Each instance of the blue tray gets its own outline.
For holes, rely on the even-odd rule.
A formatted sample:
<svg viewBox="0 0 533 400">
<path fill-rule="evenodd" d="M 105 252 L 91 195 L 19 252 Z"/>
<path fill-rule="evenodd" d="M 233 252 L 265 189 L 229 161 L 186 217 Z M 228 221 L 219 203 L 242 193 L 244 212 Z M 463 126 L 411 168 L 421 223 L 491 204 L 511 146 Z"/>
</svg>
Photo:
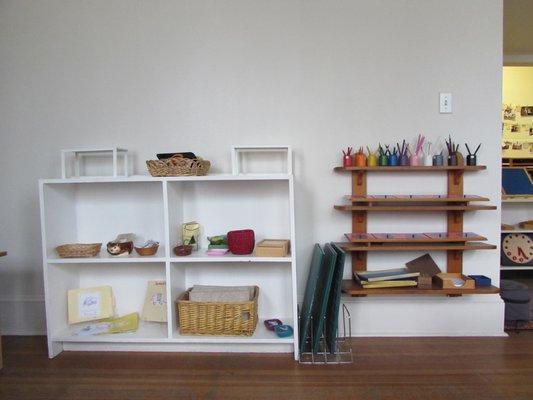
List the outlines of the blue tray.
<svg viewBox="0 0 533 400">
<path fill-rule="evenodd" d="M 467 276 L 473 279 L 474 279 L 476 288 L 477 287 L 484 287 L 491 286 L 491 280 L 489 277 L 482 275 L 469 275 Z"/>
</svg>

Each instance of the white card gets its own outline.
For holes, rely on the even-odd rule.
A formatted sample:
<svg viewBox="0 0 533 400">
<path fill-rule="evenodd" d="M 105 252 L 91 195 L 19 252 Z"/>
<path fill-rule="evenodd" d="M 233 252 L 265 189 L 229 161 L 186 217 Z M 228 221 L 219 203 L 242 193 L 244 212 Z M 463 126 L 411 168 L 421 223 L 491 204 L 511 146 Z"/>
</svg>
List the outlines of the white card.
<svg viewBox="0 0 533 400">
<path fill-rule="evenodd" d="M 79 318 L 94 318 L 100 316 L 102 312 L 101 309 L 101 296 L 99 292 L 86 292 L 80 293 L 78 302 L 79 310 Z"/>
</svg>

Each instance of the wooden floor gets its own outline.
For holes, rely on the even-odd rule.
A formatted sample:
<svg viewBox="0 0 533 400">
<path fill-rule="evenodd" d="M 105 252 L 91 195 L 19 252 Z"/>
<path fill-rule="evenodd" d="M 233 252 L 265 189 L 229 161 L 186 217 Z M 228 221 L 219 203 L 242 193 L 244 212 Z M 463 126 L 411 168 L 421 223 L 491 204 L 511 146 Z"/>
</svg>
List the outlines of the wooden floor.
<svg viewBox="0 0 533 400">
<path fill-rule="evenodd" d="M 341 399 L 375 400 L 430 399 L 494 400 L 498 399 L 533 400 L 533 332 L 525 332 L 506 338 L 354 338 L 355 364 L 338 366 L 319 366 L 299 365 L 288 355 L 257 355 L 142 353 L 93 353 L 65 352 L 53 360 L 47 358 L 44 337 L 4 337 L 4 368 L 0 375 L 0 399 L 126 399 L 130 400 L 143 399 Z"/>
</svg>

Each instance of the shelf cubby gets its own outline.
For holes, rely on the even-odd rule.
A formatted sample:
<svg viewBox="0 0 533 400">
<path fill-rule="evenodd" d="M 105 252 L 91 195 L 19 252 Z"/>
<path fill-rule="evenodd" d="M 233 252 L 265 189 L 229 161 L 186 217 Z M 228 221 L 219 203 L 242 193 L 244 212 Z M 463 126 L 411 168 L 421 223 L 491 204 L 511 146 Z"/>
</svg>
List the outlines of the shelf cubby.
<svg viewBox="0 0 533 400">
<path fill-rule="evenodd" d="M 67 314 L 67 292 L 71 289 L 96 287 L 105 285 L 112 287 L 116 308 L 116 314 L 122 316 L 136 311 L 141 316 L 148 280 L 166 280 L 165 262 L 151 262 L 153 263 L 134 264 L 101 263 L 95 264 L 47 264 L 46 277 L 54 284 L 47 286 L 47 296 L 49 311 L 47 315 L 47 323 L 52 341 L 63 341 L 63 337 L 70 337 L 70 341 L 96 341 L 101 340 L 101 336 L 83 337 L 74 335 L 72 328 L 68 325 Z M 158 337 L 166 337 L 167 324 L 151 323 L 143 323 L 148 326 L 152 325 L 158 328 L 137 331 L 134 336 L 139 339 L 144 337 L 144 332 L 165 332 Z M 115 335 L 106 335 L 111 340 Z"/>
</svg>

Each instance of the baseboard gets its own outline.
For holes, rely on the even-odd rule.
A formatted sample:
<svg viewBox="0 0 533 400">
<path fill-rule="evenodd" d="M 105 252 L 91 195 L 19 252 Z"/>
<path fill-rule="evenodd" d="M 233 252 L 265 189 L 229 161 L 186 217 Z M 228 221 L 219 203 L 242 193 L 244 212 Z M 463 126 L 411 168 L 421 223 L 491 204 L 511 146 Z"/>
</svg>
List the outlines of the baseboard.
<svg viewBox="0 0 533 400">
<path fill-rule="evenodd" d="M 16 330 L 3 329 L 1 332 L 1 336 L 46 336 L 46 330 L 25 330 L 27 329 L 19 330 L 14 329 Z"/>
<path fill-rule="evenodd" d="M 44 300 L 44 295 L 21 295 L 9 296 L 3 295 L 5 296 L 0 296 L 0 303 L 18 303 L 23 302 L 21 303 L 30 302 L 40 302 L 44 303 L 45 299 Z"/>
</svg>

